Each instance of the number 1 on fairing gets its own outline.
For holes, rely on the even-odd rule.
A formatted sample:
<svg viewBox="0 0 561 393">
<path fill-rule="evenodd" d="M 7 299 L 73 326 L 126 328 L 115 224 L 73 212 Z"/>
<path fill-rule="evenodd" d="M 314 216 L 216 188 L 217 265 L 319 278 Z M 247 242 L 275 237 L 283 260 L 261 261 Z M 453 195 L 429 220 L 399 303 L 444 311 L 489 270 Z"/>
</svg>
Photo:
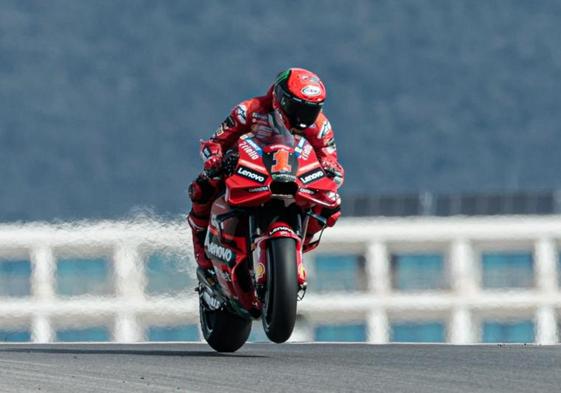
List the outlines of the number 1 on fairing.
<svg viewBox="0 0 561 393">
<path fill-rule="evenodd" d="M 273 157 L 275 164 L 272 166 L 271 171 L 274 172 L 290 172 L 291 168 L 291 166 L 288 161 L 289 161 L 289 152 L 286 150 L 283 149 L 276 151 Z"/>
</svg>

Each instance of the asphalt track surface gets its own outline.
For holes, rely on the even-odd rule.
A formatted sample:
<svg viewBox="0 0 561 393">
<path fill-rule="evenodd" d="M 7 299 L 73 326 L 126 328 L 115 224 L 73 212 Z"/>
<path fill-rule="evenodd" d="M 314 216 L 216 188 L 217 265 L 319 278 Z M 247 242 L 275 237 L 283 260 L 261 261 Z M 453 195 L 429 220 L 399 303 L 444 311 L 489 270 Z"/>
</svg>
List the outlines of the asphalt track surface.
<svg viewBox="0 0 561 393">
<path fill-rule="evenodd" d="M 129 345 L 107 344 L 71 344 L 37 345 L 24 344 L 20 345 L 0 345 L 0 392 L 203 392 L 416 392 L 561 392 L 561 347 L 513 346 L 383 345 L 343 344 L 248 344 L 235 354 L 217 354 L 204 344 L 139 344 Z"/>
</svg>

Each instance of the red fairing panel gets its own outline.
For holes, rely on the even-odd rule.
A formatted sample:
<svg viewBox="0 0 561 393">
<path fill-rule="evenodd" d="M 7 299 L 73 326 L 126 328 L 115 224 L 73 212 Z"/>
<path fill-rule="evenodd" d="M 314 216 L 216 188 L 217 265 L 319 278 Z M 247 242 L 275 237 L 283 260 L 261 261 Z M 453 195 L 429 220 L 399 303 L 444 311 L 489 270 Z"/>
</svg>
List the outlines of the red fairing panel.
<svg viewBox="0 0 561 393">
<path fill-rule="evenodd" d="M 299 168 L 297 174 L 297 181 L 300 189 L 296 195 L 296 200 L 297 204 L 303 207 L 307 207 L 312 205 L 317 204 L 327 207 L 334 207 L 338 204 L 337 184 L 327 176 L 318 161 L 317 156 L 313 148 L 307 140 L 301 140 L 298 146 L 303 145 L 296 151 L 300 150 L 299 163 Z"/>
<path fill-rule="evenodd" d="M 258 206 L 270 199 L 272 194 L 269 187 L 272 181 L 263 162 L 261 148 L 249 139 L 251 134 L 241 138 L 238 146 L 239 158 L 237 167 L 234 174 L 226 179 L 226 201 L 233 206 Z"/>
<path fill-rule="evenodd" d="M 259 302 L 255 296 L 255 291 L 252 283 L 247 279 L 248 275 L 247 256 L 248 256 L 247 241 L 247 233 L 248 229 L 246 220 L 241 220 L 235 216 L 224 220 L 222 226 L 222 231 L 217 228 L 216 218 L 224 214 L 231 212 L 232 209 L 226 204 L 224 198 L 220 197 L 213 205 L 211 218 L 212 216 L 215 220 L 211 220 L 205 246 L 208 255 L 213 263 L 215 270 L 217 274 L 217 278 L 226 295 L 238 300 L 241 305 L 248 310 L 255 308 L 259 308 Z"/>
</svg>

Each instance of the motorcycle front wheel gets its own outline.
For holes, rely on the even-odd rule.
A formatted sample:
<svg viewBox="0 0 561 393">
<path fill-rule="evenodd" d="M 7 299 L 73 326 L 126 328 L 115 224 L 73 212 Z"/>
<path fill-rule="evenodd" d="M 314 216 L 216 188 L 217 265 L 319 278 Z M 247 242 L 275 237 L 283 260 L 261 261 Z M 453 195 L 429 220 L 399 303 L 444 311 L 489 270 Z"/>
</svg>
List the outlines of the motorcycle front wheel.
<svg viewBox="0 0 561 393">
<path fill-rule="evenodd" d="M 234 352 L 244 345 L 250 334 L 252 325 L 251 321 L 232 314 L 225 310 L 219 310 L 213 311 L 208 309 L 201 299 L 199 299 L 199 308 L 201 328 L 204 338 L 209 345 L 211 347 L 218 352 Z"/>
<path fill-rule="evenodd" d="M 298 290 L 296 252 L 296 243 L 295 239 L 289 238 L 273 238 L 268 241 L 268 254 L 266 271 L 267 277 L 263 306 L 262 321 L 264 330 L 268 338 L 275 343 L 281 343 L 286 341 L 291 335 L 296 321 L 297 299 Z"/>
</svg>

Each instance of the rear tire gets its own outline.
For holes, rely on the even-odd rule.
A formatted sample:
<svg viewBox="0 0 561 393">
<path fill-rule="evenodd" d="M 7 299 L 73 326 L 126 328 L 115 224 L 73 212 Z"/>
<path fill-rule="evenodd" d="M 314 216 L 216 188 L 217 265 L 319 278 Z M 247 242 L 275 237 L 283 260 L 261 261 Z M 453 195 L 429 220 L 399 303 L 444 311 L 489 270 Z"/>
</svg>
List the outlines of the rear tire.
<svg viewBox="0 0 561 393">
<path fill-rule="evenodd" d="M 275 238 L 270 240 L 268 246 L 267 271 L 267 284 L 264 297 L 262 321 L 264 330 L 268 338 L 275 343 L 283 343 L 291 336 L 296 320 L 298 286 L 297 277 L 296 244 L 295 239 L 289 238 Z"/>
<path fill-rule="evenodd" d="M 244 345 L 250 334 L 252 325 L 251 321 L 232 314 L 225 310 L 212 311 L 208 309 L 201 299 L 199 303 L 200 320 L 203 336 L 209 345 L 217 352 L 234 352 Z"/>
</svg>

